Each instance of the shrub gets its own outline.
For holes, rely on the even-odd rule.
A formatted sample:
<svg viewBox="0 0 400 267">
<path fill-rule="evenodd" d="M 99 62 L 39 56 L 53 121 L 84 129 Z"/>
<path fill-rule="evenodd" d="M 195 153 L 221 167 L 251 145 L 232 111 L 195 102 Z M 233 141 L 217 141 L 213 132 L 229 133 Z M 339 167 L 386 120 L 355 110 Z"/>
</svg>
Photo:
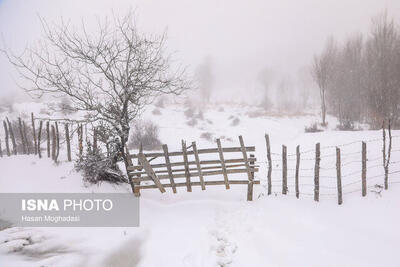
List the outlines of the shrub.
<svg viewBox="0 0 400 267">
<path fill-rule="evenodd" d="M 318 128 L 318 124 L 315 122 L 310 125 L 311 126 L 305 127 L 305 131 L 306 133 L 310 133 L 321 132 L 322 130 Z"/>
<path fill-rule="evenodd" d="M 187 124 L 188 126 L 195 127 L 193 126 L 197 125 L 198 122 L 196 118 L 192 118 L 191 120 L 187 121 L 186 125 Z"/>
<path fill-rule="evenodd" d="M 351 121 L 344 121 L 346 122 L 341 122 L 336 128 L 341 131 L 354 131 L 355 129 L 354 123 Z"/>
<path fill-rule="evenodd" d="M 115 164 L 111 158 L 107 158 L 101 154 L 101 150 L 94 154 L 89 148 L 87 152 L 82 158 L 83 159 L 78 159 L 75 164 L 75 169 L 83 174 L 83 181 L 92 184 L 97 184 L 103 181 L 105 181 L 118 184 L 127 182 L 126 178 L 124 177 L 117 164 Z"/>
<path fill-rule="evenodd" d="M 156 110 L 155 108 L 152 112 L 153 115 L 161 115 L 161 111 L 160 110 L 156 108 Z"/>
<path fill-rule="evenodd" d="M 156 150 L 161 148 L 161 142 L 159 139 L 159 127 L 150 121 L 139 121 L 134 125 L 133 129 L 128 146 L 129 149 L 135 149 L 139 148 L 142 143 L 142 145 L 144 150 Z"/>
<path fill-rule="evenodd" d="M 195 112 L 194 108 L 190 107 L 188 108 L 184 111 L 184 114 L 187 119 L 188 118 L 193 118 L 195 116 Z"/>
<path fill-rule="evenodd" d="M 210 142 L 214 141 L 213 140 L 213 134 L 209 132 L 203 132 L 200 136 L 200 138 L 204 139 Z"/>
<path fill-rule="evenodd" d="M 240 123 L 240 119 L 239 118 L 236 118 L 231 122 L 230 126 L 236 126 Z"/>
<path fill-rule="evenodd" d="M 60 103 L 58 104 L 58 108 L 63 115 L 68 115 L 73 113 L 77 111 L 72 107 L 72 105 L 71 101 L 67 98 L 62 98 Z"/>
</svg>

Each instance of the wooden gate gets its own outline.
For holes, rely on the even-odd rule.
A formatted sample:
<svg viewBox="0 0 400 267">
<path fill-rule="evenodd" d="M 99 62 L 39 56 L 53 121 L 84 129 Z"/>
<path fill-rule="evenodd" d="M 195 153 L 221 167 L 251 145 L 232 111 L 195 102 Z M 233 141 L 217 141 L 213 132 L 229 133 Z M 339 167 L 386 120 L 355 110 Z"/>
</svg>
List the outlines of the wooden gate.
<svg viewBox="0 0 400 267">
<path fill-rule="evenodd" d="M 128 175 L 133 191 L 136 196 L 140 196 L 140 189 L 158 189 L 162 193 L 166 192 L 166 188 L 172 188 L 173 193 L 177 193 L 177 187 L 186 187 L 187 192 L 191 192 L 193 186 L 201 186 L 201 190 L 205 190 L 207 186 L 218 185 L 224 185 L 226 189 L 230 189 L 230 185 L 235 184 L 239 184 L 248 185 L 247 200 L 251 201 L 253 198 L 253 185 L 261 182 L 255 179 L 254 173 L 258 172 L 258 168 L 255 164 L 256 159 L 253 154 L 248 154 L 248 152 L 255 152 L 255 146 L 245 147 L 242 136 L 239 136 L 240 147 L 222 147 L 220 139 L 216 139 L 217 148 L 198 149 L 194 141 L 189 147 L 182 140 L 182 150 L 175 152 L 169 152 L 166 144 L 162 146 L 164 152 L 148 153 L 144 153 L 140 151 L 136 154 L 128 155 Z M 232 179 L 227 176 L 232 175 L 238 176 L 238 174 L 243 174 L 247 176 L 247 179 L 235 177 Z M 228 158 L 225 156 L 235 154 L 235 156 Z M 216 177 L 210 181 L 210 176 Z"/>
</svg>

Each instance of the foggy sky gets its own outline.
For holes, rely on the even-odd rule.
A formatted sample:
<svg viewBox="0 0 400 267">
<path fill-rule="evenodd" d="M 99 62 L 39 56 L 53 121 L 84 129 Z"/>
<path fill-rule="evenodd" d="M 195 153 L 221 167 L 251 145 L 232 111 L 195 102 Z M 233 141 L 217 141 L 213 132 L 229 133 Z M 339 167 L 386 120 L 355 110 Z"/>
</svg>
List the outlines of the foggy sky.
<svg viewBox="0 0 400 267">
<path fill-rule="evenodd" d="M 340 40 L 355 32 L 368 33 L 371 19 L 386 9 L 391 17 L 400 17 L 400 0 L 250 0 L 246 1 L 228 0 L 205 0 L 199 1 L 177 0 L 141 0 L 137 1 L 117 0 L 110 1 L 104 0 L 0 0 L 0 32 L 7 45 L 17 52 L 21 52 L 24 47 L 40 37 L 41 31 L 38 15 L 49 21 L 55 21 L 61 16 L 74 22 L 80 22 L 81 18 L 90 20 L 110 14 L 112 9 L 116 14 L 123 14 L 128 8 L 133 8 L 138 16 L 138 22 L 143 32 L 160 33 L 168 29 L 168 46 L 171 51 L 176 51 L 176 58 L 194 69 L 205 57 L 210 56 L 215 65 L 216 87 L 234 92 L 254 90 L 257 86 L 256 78 L 259 71 L 267 66 L 286 74 L 295 74 L 299 68 L 310 64 L 313 54 L 320 51 L 329 35 L 333 35 Z M 18 78 L 4 56 L 0 55 L 0 98 L 18 90 L 13 80 Z"/>
</svg>

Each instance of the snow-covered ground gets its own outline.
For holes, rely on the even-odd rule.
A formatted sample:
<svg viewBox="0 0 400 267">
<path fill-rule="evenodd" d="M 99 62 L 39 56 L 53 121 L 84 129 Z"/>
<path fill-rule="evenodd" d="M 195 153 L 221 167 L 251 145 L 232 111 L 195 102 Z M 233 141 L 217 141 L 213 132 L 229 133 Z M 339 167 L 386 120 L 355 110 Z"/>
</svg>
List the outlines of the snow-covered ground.
<svg viewBox="0 0 400 267">
<path fill-rule="evenodd" d="M 304 127 L 319 119 L 313 114 L 287 117 L 264 114 L 258 109 L 242 105 L 221 104 L 204 108 L 202 116 L 198 116 L 197 123 L 184 115 L 185 107 L 174 105 L 164 108 L 150 107 L 143 116 L 160 126 L 160 140 L 169 146 L 170 151 L 181 149 L 181 138 L 188 142 L 196 141 L 199 147 L 216 147 L 213 138 L 221 137 L 223 145 L 238 145 L 238 135 L 243 135 L 245 144 L 256 146 L 256 158 L 261 171 L 255 175 L 263 183 L 255 187 L 254 202 L 246 202 L 246 186 L 232 186 L 229 191 L 222 187 L 208 187 L 205 192 L 195 187 L 192 193 L 187 193 L 185 188 L 178 188 L 178 194 L 173 194 L 169 189 L 165 195 L 156 190 L 143 190 L 140 205 L 140 228 L 10 228 L 0 232 L 0 266 L 206 266 L 400 266 L 400 261 L 396 253 L 400 242 L 400 216 L 398 212 L 400 200 L 400 173 L 390 174 L 390 188 L 380 194 L 373 193 L 374 185 L 383 183 L 381 131 L 342 132 L 332 130 L 336 125 L 336 118 L 328 117 L 329 129 L 324 132 L 305 134 Z M 4 157 L 0 159 L 0 192 L 129 192 L 129 185 L 114 186 L 104 183 L 98 186 L 87 186 L 83 184 L 81 175 L 73 170 L 73 163 L 65 162 L 65 155 L 61 153 L 61 164 L 56 165 L 46 158 L 41 159 L 31 156 Z M 321 142 L 321 196 L 319 204 L 312 200 L 312 184 L 314 148 L 316 142 Z M 344 205 L 337 206 L 335 172 L 335 145 L 345 144 L 342 148 Z M 364 199 L 360 195 L 360 160 L 361 140 L 368 140 L 368 195 Z M 289 195 L 281 196 L 280 152 L 282 143 L 288 147 L 289 161 Z M 270 134 L 273 156 L 273 195 L 266 196 L 266 164 L 265 133 Z M 300 179 L 300 200 L 293 197 L 294 153 L 298 144 L 303 152 Z M 15 107 L 15 116 L 23 112 L 27 114 L 33 111 L 38 115 L 41 108 L 39 103 L 34 111 L 32 105 L 19 105 Z M 391 172 L 399 171 L 400 152 L 393 152 Z M 400 148 L 400 138 L 393 138 L 393 151 Z M 200 137 L 207 133 L 213 137 L 209 140 Z M 153 109 L 158 109 L 161 115 L 154 115 Z M 392 131 L 395 137 L 400 135 L 400 131 Z"/>
</svg>

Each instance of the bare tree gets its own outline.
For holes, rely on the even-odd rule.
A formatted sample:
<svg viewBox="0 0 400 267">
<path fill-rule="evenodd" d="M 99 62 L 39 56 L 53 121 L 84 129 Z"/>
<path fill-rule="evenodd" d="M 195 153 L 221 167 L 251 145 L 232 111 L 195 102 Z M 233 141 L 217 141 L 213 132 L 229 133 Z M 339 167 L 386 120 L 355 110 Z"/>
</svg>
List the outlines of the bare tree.
<svg viewBox="0 0 400 267">
<path fill-rule="evenodd" d="M 210 100 L 211 93 L 214 82 L 214 77 L 212 69 L 212 60 L 210 56 L 209 56 L 205 58 L 201 64 L 197 66 L 195 73 L 196 79 L 197 79 L 201 97 L 204 102 L 209 102 Z"/>
<path fill-rule="evenodd" d="M 40 97 L 46 94 L 50 94 L 62 97 L 67 96 L 76 110 L 87 111 L 87 122 L 93 122 L 100 121 L 112 130 L 119 137 L 121 142 L 120 153 L 127 164 L 124 148 L 129 136 L 130 124 L 149 101 L 161 94 L 179 94 L 184 90 L 190 88 L 190 83 L 186 78 L 185 69 L 180 66 L 172 66 L 170 55 L 166 55 L 165 46 L 166 35 L 156 36 L 143 35 L 139 32 L 133 17 L 133 13 L 129 12 L 124 18 L 111 17 L 99 22 L 96 33 L 87 30 L 84 21 L 78 30 L 62 20 L 59 24 L 49 25 L 46 21 L 41 20 L 45 37 L 34 46 L 26 49 L 22 55 L 16 55 L 9 49 L 2 50 L 9 60 L 16 68 L 21 76 L 30 82 L 30 87 L 22 87 L 33 96 Z"/>
<path fill-rule="evenodd" d="M 271 69 L 267 67 L 266 66 L 258 75 L 258 80 L 262 86 L 263 94 L 263 96 L 261 104 L 262 107 L 267 110 L 268 109 L 272 106 L 272 101 L 270 100 L 271 94 L 270 90 L 271 86 L 271 85 L 274 81 L 275 76 L 275 72 Z"/>
<path fill-rule="evenodd" d="M 400 53 L 399 55 L 400 41 L 399 34 L 393 19 L 389 19 L 386 12 L 374 18 L 372 24 L 371 36 L 366 45 L 366 55 L 367 75 L 368 81 L 367 85 L 369 105 L 372 115 L 373 124 L 378 125 L 385 119 L 388 118 L 392 119 L 394 125 L 398 125 L 400 94 L 399 86 L 400 84 L 399 72 L 400 64 Z"/>
<path fill-rule="evenodd" d="M 313 79 L 317 84 L 320 90 L 321 107 L 322 125 L 326 125 L 326 93 L 328 89 L 331 77 L 332 77 L 334 62 L 337 51 L 336 44 L 333 38 L 329 38 L 324 50 L 320 55 L 315 56 L 311 71 Z"/>
</svg>

